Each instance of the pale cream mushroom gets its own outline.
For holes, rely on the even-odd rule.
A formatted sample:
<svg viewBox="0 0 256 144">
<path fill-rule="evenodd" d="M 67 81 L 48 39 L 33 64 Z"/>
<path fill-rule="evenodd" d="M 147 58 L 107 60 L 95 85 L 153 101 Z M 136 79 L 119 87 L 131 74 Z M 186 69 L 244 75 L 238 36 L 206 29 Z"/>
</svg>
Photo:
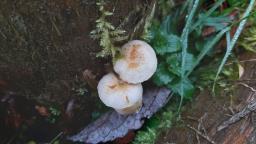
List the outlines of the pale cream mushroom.
<svg viewBox="0 0 256 144">
<path fill-rule="evenodd" d="M 114 64 L 114 71 L 119 75 L 121 79 L 129 83 L 133 83 L 134 84 L 143 82 L 147 80 L 153 75 L 156 70 L 157 66 L 157 58 L 155 52 L 151 46 L 145 42 L 140 40 L 132 40 L 124 45 L 121 49 L 121 53 L 122 57 L 118 59 L 117 60 Z"/>
<path fill-rule="evenodd" d="M 110 73 L 106 75 L 102 77 L 102 78 L 99 82 L 97 88 L 99 96 L 102 102 L 107 106 L 114 108 L 118 113 L 123 114 L 129 114 L 137 112 L 140 108 L 142 104 L 142 97 L 143 89 L 141 84 L 128 84 L 128 83 L 121 80 L 113 73 Z"/>
</svg>

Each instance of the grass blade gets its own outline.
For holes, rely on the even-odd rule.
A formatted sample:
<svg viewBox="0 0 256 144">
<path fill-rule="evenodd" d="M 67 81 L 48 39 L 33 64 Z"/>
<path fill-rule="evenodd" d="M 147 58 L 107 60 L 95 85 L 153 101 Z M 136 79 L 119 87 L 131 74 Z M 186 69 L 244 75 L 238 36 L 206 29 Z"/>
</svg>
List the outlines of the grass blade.
<svg viewBox="0 0 256 144">
<path fill-rule="evenodd" d="M 220 31 L 209 44 L 207 44 L 197 57 L 197 58 L 194 64 L 191 69 L 187 72 L 186 76 L 188 77 L 193 71 L 201 61 L 204 57 L 213 47 L 218 41 L 219 43 L 219 41 L 226 32 L 230 30 L 230 27 L 226 27 L 226 28 Z"/>
<path fill-rule="evenodd" d="M 192 27 L 190 31 L 192 31 L 201 24 L 204 19 L 212 14 L 225 0 L 221 0 L 217 1 L 211 9 L 207 11 L 203 17 L 197 20 L 193 26 Z"/>
<path fill-rule="evenodd" d="M 227 31 L 226 36 L 227 47 L 230 47 L 231 41 L 231 36 L 229 31 L 228 33 Z"/>
<path fill-rule="evenodd" d="M 180 111 L 181 106 L 183 102 L 184 90 L 183 81 L 186 79 L 185 74 L 185 64 L 187 51 L 188 45 L 188 37 L 190 29 L 190 28 L 192 21 L 193 18 L 197 8 L 199 4 L 199 0 L 195 0 L 190 13 L 187 20 L 181 36 L 182 48 L 182 54 L 181 71 L 181 83 L 182 83 L 180 88 L 181 90 L 181 99 L 180 103 L 179 108 L 178 110 Z"/>
<path fill-rule="evenodd" d="M 214 83 L 212 91 L 214 92 L 216 83 L 216 81 L 226 62 L 233 49 L 234 45 L 235 47 L 236 42 L 238 39 L 247 21 L 247 19 L 254 6 L 255 0 L 251 0 L 248 7 L 247 8 L 242 18 L 243 20 L 240 22 L 238 27 L 234 35 L 234 36 L 231 41 L 227 39 L 227 45 L 228 43 L 227 47 L 226 52 L 218 69 L 217 73 L 215 77 Z M 227 34 L 227 38 L 229 37 Z"/>
</svg>

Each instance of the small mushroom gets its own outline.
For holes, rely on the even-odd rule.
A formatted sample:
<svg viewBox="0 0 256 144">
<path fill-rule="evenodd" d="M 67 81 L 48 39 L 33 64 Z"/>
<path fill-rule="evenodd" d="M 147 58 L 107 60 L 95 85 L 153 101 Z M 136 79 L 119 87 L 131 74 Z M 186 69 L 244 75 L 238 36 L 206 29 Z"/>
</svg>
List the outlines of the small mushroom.
<svg viewBox="0 0 256 144">
<path fill-rule="evenodd" d="M 129 114 L 137 112 L 140 108 L 142 104 L 142 97 L 143 89 L 141 84 L 130 84 L 121 80 L 114 73 L 110 73 L 106 75 L 102 77 L 102 78 L 99 82 L 97 87 L 99 96 L 102 102 L 107 106 L 114 108 L 118 113 L 123 114 Z"/>
<path fill-rule="evenodd" d="M 121 50 L 121 53 L 122 57 L 118 59 L 117 60 L 114 64 L 114 70 L 120 77 L 123 81 L 134 84 L 143 82 L 147 80 L 153 75 L 156 70 L 157 66 L 157 58 L 155 52 L 151 46 L 145 42 L 140 40 L 132 40 L 124 45 Z"/>
</svg>

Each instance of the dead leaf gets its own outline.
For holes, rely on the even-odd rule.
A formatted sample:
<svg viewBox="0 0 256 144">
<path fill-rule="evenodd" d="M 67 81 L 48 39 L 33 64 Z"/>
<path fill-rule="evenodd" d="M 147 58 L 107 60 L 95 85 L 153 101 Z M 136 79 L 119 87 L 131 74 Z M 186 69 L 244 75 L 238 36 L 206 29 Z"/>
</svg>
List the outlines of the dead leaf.
<svg viewBox="0 0 256 144">
<path fill-rule="evenodd" d="M 135 132 L 133 131 L 129 131 L 131 132 L 128 132 L 125 136 L 121 138 L 117 138 L 114 142 L 114 144 L 130 144 L 135 137 Z"/>
<path fill-rule="evenodd" d="M 140 111 L 137 113 L 129 115 L 121 115 L 116 112 L 113 110 L 103 115 L 98 119 L 86 127 L 81 131 L 77 134 L 67 138 L 70 140 L 75 142 L 94 143 L 99 143 L 103 142 L 112 141 L 116 139 L 117 138 L 124 137 L 129 131 L 134 130 L 141 128 L 144 123 L 145 119 L 148 119 L 166 104 L 172 96 L 171 93 L 172 93 L 169 89 L 165 88 L 152 88 L 150 89 L 146 89 L 144 94 L 143 97 L 143 105 Z"/>
<path fill-rule="evenodd" d="M 242 65 L 238 63 L 238 69 L 239 75 L 239 79 L 242 77 L 245 71 L 243 66 Z"/>
<path fill-rule="evenodd" d="M 43 106 L 36 105 L 35 108 L 40 115 L 43 116 L 48 117 L 50 114 L 47 108 Z"/>
</svg>

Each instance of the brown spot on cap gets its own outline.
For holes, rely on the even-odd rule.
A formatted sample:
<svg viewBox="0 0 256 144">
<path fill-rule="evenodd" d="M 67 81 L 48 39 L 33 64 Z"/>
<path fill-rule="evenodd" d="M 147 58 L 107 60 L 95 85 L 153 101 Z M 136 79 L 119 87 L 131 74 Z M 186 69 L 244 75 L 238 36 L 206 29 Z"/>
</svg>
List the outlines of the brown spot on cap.
<svg viewBox="0 0 256 144">
<path fill-rule="evenodd" d="M 124 90 L 128 88 L 129 88 L 129 84 L 128 86 L 127 83 L 121 82 L 122 81 L 119 82 L 114 84 L 108 85 L 108 87 L 110 91 L 115 90 Z"/>
<path fill-rule="evenodd" d="M 141 58 L 141 54 L 139 53 L 138 48 L 140 48 L 141 45 L 137 44 L 138 45 L 132 45 L 132 48 L 129 54 L 129 60 L 131 61 L 128 66 L 128 67 L 132 69 L 135 68 L 139 67 L 139 65 L 137 61 Z"/>
<path fill-rule="evenodd" d="M 132 47 L 129 57 L 131 60 L 136 60 L 139 56 L 138 47 L 139 49 L 141 45 L 137 45 L 139 44 L 135 45 L 132 45 Z"/>
<path fill-rule="evenodd" d="M 127 96 L 125 96 L 125 98 L 128 104 L 130 102 Z"/>
<path fill-rule="evenodd" d="M 115 84 L 108 87 L 112 89 L 113 89 L 117 87 L 117 85 Z"/>
<path fill-rule="evenodd" d="M 128 67 L 132 69 L 135 68 L 139 67 L 139 64 L 134 62 L 130 63 L 129 63 Z"/>
</svg>

